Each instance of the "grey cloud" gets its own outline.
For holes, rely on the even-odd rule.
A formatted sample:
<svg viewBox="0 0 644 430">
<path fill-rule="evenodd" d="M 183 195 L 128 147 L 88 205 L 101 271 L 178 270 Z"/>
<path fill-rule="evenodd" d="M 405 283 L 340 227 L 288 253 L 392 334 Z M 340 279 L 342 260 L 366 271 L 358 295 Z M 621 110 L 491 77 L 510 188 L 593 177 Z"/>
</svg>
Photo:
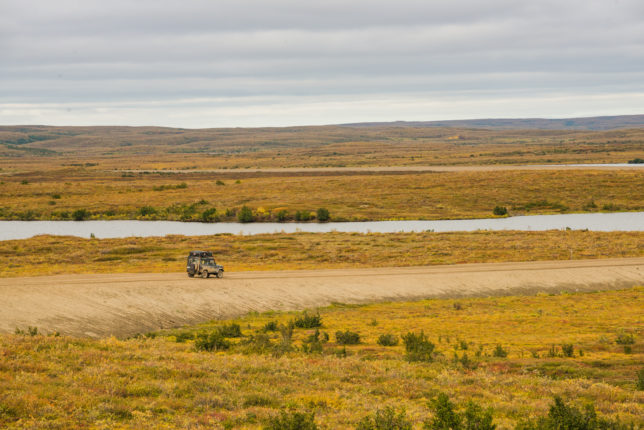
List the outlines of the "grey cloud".
<svg viewBox="0 0 644 430">
<path fill-rule="evenodd" d="M 613 98 L 621 94 L 644 92 L 644 3 L 635 0 L 591 1 L 568 0 L 523 2 L 514 0 L 468 1 L 461 0 L 337 1 L 317 2 L 276 0 L 160 1 L 30 1 L 4 0 L 0 10 L 0 105 L 26 104 L 33 113 L 33 105 L 52 103 L 60 105 L 86 102 L 98 107 L 110 103 L 112 115 L 119 115 L 114 103 L 126 106 L 141 101 L 165 103 L 168 109 L 182 109 L 176 101 L 198 97 L 243 101 L 252 96 L 269 97 L 277 103 L 289 96 L 312 104 L 310 97 L 334 96 L 368 100 L 383 94 L 392 99 L 406 99 L 417 94 L 439 94 L 443 103 L 449 103 L 449 94 L 500 99 L 508 94 L 532 96 L 544 100 L 556 93 L 590 97 L 601 93 Z M 129 112 L 123 115 L 124 121 L 139 121 Z M 7 114 L 0 121 L 7 124 L 14 116 Z"/>
</svg>

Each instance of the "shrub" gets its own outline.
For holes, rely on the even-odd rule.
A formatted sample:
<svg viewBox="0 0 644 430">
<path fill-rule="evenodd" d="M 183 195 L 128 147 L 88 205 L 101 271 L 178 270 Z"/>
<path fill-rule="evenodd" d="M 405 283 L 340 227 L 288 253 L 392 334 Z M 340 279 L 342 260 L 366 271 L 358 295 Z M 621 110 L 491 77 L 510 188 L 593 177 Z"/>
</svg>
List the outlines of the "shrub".
<svg viewBox="0 0 644 430">
<path fill-rule="evenodd" d="M 446 394 L 440 393 L 437 398 L 432 400 L 431 405 L 434 415 L 432 419 L 425 421 L 424 428 L 431 430 L 493 430 L 497 427 L 493 422 L 493 411 L 491 408 L 485 409 L 470 400 L 462 414 L 455 411 L 455 405 L 451 402 Z"/>
<path fill-rule="evenodd" d="M 281 411 L 279 415 L 272 417 L 264 428 L 264 430 L 317 430 L 318 428 L 314 420 L 314 413 L 293 412 Z"/>
<path fill-rule="evenodd" d="M 322 322 L 321 317 L 318 313 L 314 315 L 309 315 L 306 311 L 299 317 L 298 317 L 293 320 L 293 325 L 298 328 L 314 328 L 322 326 Z"/>
<path fill-rule="evenodd" d="M 360 343 L 360 334 L 347 330 L 343 332 L 338 330 L 335 335 L 337 343 L 341 345 L 354 345 Z"/>
<path fill-rule="evenodd" d="M 177 189 L 185 189 L 189 186 L 184 182 L 181 183 L 176 186 Z"/>
<path fill-rule="evenodd" d="M 279 222 L 283 222 L 287 220 L 288 216 L 288 214 L 287 210 L 281 210 L 277 212 L 276 217 Z"/>
<path fill-rule="evenodd" d="M 242 337 L 242 332 L 239 324 L 233 323 L 229 323 L 231 324 L 221 326 L 217 329 L 221 336 L 228 338 L 233 338 Z"/>
<path fill-rule="evenodd" d="M 230 343 L 223 337 L 219 331 L 208 333 L 200 333 L 197 337 L 194 343 L 195 349 L 199 351 L 214 351 L 225 350 L 230 348 Z"/>
<path fill-rule="evenodd" d="M 639 371 L 637 375 L 637 377 L 636 388 L 641 391 L 644 391 L 644 367 L 642 367 Z"/>
<path fill-rule="evenodd" d="M 398 345 L 399 341 L 399 339 L 396 335 L 390 334 L 383 334 L 378 337 L 377 343 L 382 346 L 394 346 Z"/>
<path fill-rule="evenodd" d="M 216 183 L 216 185 L 221 186 L 225 185 L 225 183 L 223 181 L 219 180 L 217 180 Z"/>
<path fill-rule="evenodd" d="M 245 352 L 250 353 L 263 354 L 274 351 L 274 345 L 271 341 L 268 335 L 264 333 L 257 333 L 248 340 L 245 344 L 246 345 Z"/>
<path fill-rule="evenodd" d="M 625 345 L 631 345 L 635 343 L 635 340 L 633 334 L 620 333 L 617 337 L 615 342 L 618 344 Z"/>
<path fill-rule="evenodd" d="M 507 357 L 508 353 L 507 349 L 506 351 L 500 344 L 498 345 L 497 345 L 493 352 L 493 356 L 496 357 L 500 357 L 502 358 Z"/>
<path fill-rule="evenodd" d="M 454 405 L 446 394 L 440 393 L 437 397 L 431 401 L 431 408 L 435 414 L 431 420 L 425 421 L 424 428 L 430 430 L 461 430 L 462 421 L 461 417 L 455 412 Z"/>
<path fill-rule="evenodd" d="M 317 211 L 316 216 L 318 221 L 323 222 L 329 221 L 330 218 L 330 214 L 327 208 L 319 208 Z"/>
<path fill-rule="evenodd" d="M 273 331 L 271 332 L 277 331 L 278 327 L 277 322 L 275 321 L 269 321 L 263 326 L 262 331 L 266 332 L 271 331 Z"/>
<path fill-rule="evenodd" d="M 254 217 L 251 209 L 248 207 L 244 205 L 237 214 L 237 215 L 239 222 L 246 223 L 252 222 L 254 221 Z"/>
<path fill-rule="evenodd" d="M 644 164 L 644 159 L 640 158 L 635 158 L 633 159 L 628 161 L 628 164 Z"/>
<path fill-rule="evenodd" d="M 587 405 L 582 412 L 573 406 L 569 406 L 558 396 L 554 398 L 554 402 L 550 407 L 548 415 L 534 420 L 520 422 L 514 430 L 558 430 L 562 429 L 571 430 L 616 430 L 627 429 L 627 427 L 618 421 L 598 418 L 592 404 Z"/>
<path fill-rule="evenodd" d="M 412 430 L 412 422 L 407 418 L 405 409 L 403 408 L 398 411 L 392 407 L 388 406 L 381 410 L 379 408 L 374 415 L 365 417 L 361 420 L 356 428 L 358 430 Z"/>
<path fill-rule="evenodd" d="M 561 348 L 562 348 L 563 355 L 566 357 L 573 357 L 574 353 L 574 348 L 573 344 L 562 344 Z"/>
<path fill-rule="evenodd" d="M 298 221 L 308 221 L 311 219 L 311 215 L 309 211 L 296 211 L 295 216 L 295 220 Z"/>
<path fill-rule="evenodd" d="M 157 211 L 154 207 L 150 206 L 144 206 L 139 209 L 139 213 L 142 217 L 143 216 L 153 215 L 157 213 Z"/>
<path fill-rule="evenodd" d="M 405 345 L 406 353 L 406 358 L 410 361 L 424 361 L 428 362 L 433 360 L 433 353 L 435 346 L 432 342 L 429 341 L 423 331 L 418 334 L 410 332 L 403 336 L 402 338 Z"/>
<path fill-rule="evenodd" d="M 192 340 L 194 337 L 194 333 L 186 331 L 184 332 L 180 332 L 176 334 L 175 335 L 175 341 L 178 343 L 182 343 L 188 340 Z"/>
<path fill-rule="evenodd" d="M 89 212 L 85 209 L 78 209 L 72 213 L 72 218 L 76 221 L 81 221 L 89 217 L 90 216 Z"/>
<path fill-rule="evenodd" d="M 56 194 L 52 194 L 51 197 L 53 199 L 61 199 L 61 194 L 55 193 Z"/>
<path fill-rule="evenodd" d="M 308 353 L 322 353 L 323 349 L 322 342 L 320 339 L 320 332 L 317 328 L 314 333 L 314 334 L 310 335 L 307 339 L 303 341 L 302 348 L 303 352 Z"/>
<path fill-rule="evenodd" d="M 495 206 L 493 210 L 493 214 L 499 216 L 503 216 L 508 214 L 507 208 L 503 206 Z"/>
<path fill-rule="evenodd" d="M 209 208 L 202 212 L 201 217 L 202 221 L 205 222 L 213 222 L 217 220 L 216 212 L 216 208 Z"/>
</svg>

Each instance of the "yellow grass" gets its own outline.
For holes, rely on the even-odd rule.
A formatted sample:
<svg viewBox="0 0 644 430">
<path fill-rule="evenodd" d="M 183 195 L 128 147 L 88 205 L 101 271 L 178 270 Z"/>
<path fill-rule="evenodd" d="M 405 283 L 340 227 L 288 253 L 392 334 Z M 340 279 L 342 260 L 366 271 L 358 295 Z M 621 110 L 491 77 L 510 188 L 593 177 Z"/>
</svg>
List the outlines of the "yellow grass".
<svg viewBox="0 0 644 430">
<path fill-rule="evenodd" d="M 89 219 L 146 219 L 203 220 L 208 210 L 216 209 L 207 220 L 236 221 L 236 213 L 243 204 L 251 207 L 257 221 L 276 221 L 278 212 L 285 210 L 287 220 L 293 220 L 297 211 L 315 212 L 320 207 L 327 208 L 333 220 L 442 219 L 493 217 L 493 208 L 498 205 L 507 207 L 511 215 L 611 211 L 635 211 L 644 209 L 644 168 L 633 171 L 517 171 L 429 173 L 424 174 L 316 175 L 301 175 L 254 177 L 242 174 L 154 174 L 125 177 L 115 173 L 71 171 L 34 172 L 5 178 L 0 184 L 0 219 L 72 219 L 76 210 L 87 209 Z"/>
<path fill-rule="evenodd" d="M 148 272 L 176 272 L 184 270 L 187 253 L 195 249 L 211 250 L 228 271 L 403 266 L 489 262 L 549 260 L 644 256 L 644 232 L 552 231 L 541 232 L 504 231 L 494 232 L 485 231 L 466 233 L 411 233 L 377 234 L 339 233 L 318 234 L 314 233 L 272 234 L 249 236 L 222 235 L 189 237 L 180 236 L 115 239 L 84 239 L 72 237 L 40 236 L 25 240 L 0 241 L 0 277 L 14 276 L 79 273 Z"/>
<path fill-rule="evenodd" d="M 321 333 L 331 335 L 320 353 L 305 353 L 303 343 L 315 330 L 295 328 L 290 351 L 278 356 L 253 352 L 253 336 L 259 336 L 266 322 L 285 324 L 302 314 L 286 313 L 253 314 L 232 322 L 240 324 L 243 338 L 229 339 L 233 348 L 222 352 L 196 352 L 192 341 L 174 342 L 201 333 L 210 333 L 226 321 L 125 340 L 110 339 L 94 340 L 38 335 L 5 335 L 0 338 L 0 426 L 7 428 L 247 428 L 258 428 L 279 410 L 312 411 L 320 428 L 352 428 L 364 416 L 383 406 L 403 407 L 417 427 L 432 414 L 428 401 L 443 391 L 460 407 L 469 399 L 492 409 L 499 429 L 511 429 L 519 419 L 545 414 L 554 394 L 577 406 L 592 402 L 600 415 L 643 426 L 644 392 L 636 390 L 636 375 L 644 360 L 643 326 L 644 288 L 634 289 L 596 293 L 461 299 L 376 304 L 361 306 L 337 305 L 319 310 L 322 321 Z M 380 334 L 402 335 L 423 330 L 437 347 L 432 362 L 407 362 L 402 344 L 389 348 L 375 343 Z M 357 331 L 361 344 L 344 348 L 336 344 L 335 331 Z M 616 341 L 620 335 L 633 336 L 630 353 Z M 573 344 L 572 357 L 562 357 L 562 344 Z M 499 345 L 508 352 L 507 357 L 495 357 L 493 351 Z M 274 346 L 282 336 L 277 332 L 266 332 Z M 554 357 L 548 353 L 554 345 Z"/>
</svg>

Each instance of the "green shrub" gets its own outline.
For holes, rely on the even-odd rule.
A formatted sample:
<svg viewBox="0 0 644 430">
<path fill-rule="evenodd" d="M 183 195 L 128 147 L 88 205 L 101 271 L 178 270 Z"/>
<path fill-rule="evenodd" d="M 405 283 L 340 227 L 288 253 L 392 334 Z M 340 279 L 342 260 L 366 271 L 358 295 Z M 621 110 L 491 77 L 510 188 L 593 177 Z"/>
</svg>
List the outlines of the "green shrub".
<svg viewBox="0 0 644 430">
<path fill-rule="evenodd" d="M 637 390 L 644 391 L 644 367 L 642 367 L 639 371 L 637 375 L 637 379 L 636 386 Z"/>
<path fill-rule="evenodd" d="M 403 408 L 398 411 L 389 405 L 382 410 L 378 409 L 373 416 L 369 416 L 365 417 L 361 420 L 356 428 L 358 430 L 412 430 L 412 422 L 407 418 L 405 409 Z"/>
<path fill-rule="evenodd" d="M 493 214 L 499 216 L 503 216 L 508 214 L 508 211 L 506 207 L 502 206 L 495 206 L 493 210 Z"/>
<path fill-rule="evenodd" d="M 223 337 L 219 331 L 215 331 L 210 333 L 202 333 L 198 334 L 195 340 L 194 345 L 195 349 L 199 351 L 214 351 L 225 350 L 230 348 L 230 343 Z"/>
<path fill-rule="evenodd" d="M 462 425 L 462 420 L 458 413 L 456 413 L 454 404 L 450 401 L 448 396 L 441 392 L 437 397 L 431 401 L 431 408 L 434 414 L 432 419 L 425 421 L 424 425 L 424 429 L 433 430 L 460 430 Z"/>
<path fill-rule="evenodd" d="M 298 221 L 308 221 L 311 219 L 311 215 L 309 211 L 296 211 L 295 216 L 295 220 Z"/>
<path fill-rule="evenodd" d="M 72 213 L 72 218 L 76 221 L 80 221 L 84 220 L 90 216 L 89 212 L 85 209 L 78 209 Z"/>
<path fill-rule="evenodd" d="M 61 194 L 55 193 L 51 195 L 51 198 L 54 199 L 61 199 Z"/>
<path fill-rule="evenodd" d="M 644 159 L 640 158 L 635 158 L 633 159 L 628 161 L 628 164 L 644 164 Z"/>
<path fill-rule="evenodd" d="M 213 222 L 217 220 L 216 211 L 217 213 L 216 208 L 209 208 L 202 212 L 201 217 L 202 221 L 205 222 Z"/>
<path fill-rule="evenodd" d="M 550 407 L 548 415 L 535 420 L 521 421 L 515 428 L 515 430 L 618 430 L 627 429 L 628 427 L 620 422 L 606 419 L 598 418 L 592 404 L 587 405 L 582 412 L 573 406 L 569 406 L 558 396 L 554 398 L 554 402 Z"/>
<path fill-rule="evenodd" d="M 245 344 L 245 352 L 249 353 L 264 354 L 275 351 L 274 350 L 275 345 L 271 341 L 270 337 L 264 333 L 257 333 L 250 338 Z"/>
<path fill-rule="evenodd" d="M 317 430 L 318 428 L 314 419 L 314 413 L 281 411 L 279 415 L 271 418 L 268 423 L 264 426 L 264 430 Z"/>
<path fill-rule="evenodd" d="M 407 360 L 412 361 L 423 361 L 428 362 L 433 360 L 433 353 L 435 346 L 432 342 L 429 341 L 423 331 L 417 334 L 409 332 L 405 335 L 402 338 L 405 345 L 406 355 Z"/>
<path fill-rule="evenodd" d="M 399 339 L 396 335 L 390 334 L 383 334 L 378 337 L 377 343 L 382 346 L 394 346 L 398 345 L 399 341 Z"/>
<path fill-rule="evenodd" d="M 321 317 L 318 313 L 314 315 L 309 315 L 306 311 L 299 317 L 298 317 L 293 320 L 293 325 L 298 328 L 314 328 L 322 326 L 322 322 Z"/>
<path fill-rule="evenodd" d="M 195 333 L 186 331 L 184 332 L 180 332 L 176 334 L 175 335 L 175 341 L 178 343 L 184 343 L 185 341 L 194 339 L 194 334 Z"/>
<path fill-rule="evenodd" d="M 216 329 L 223 337 L 230 338 L 235 338 L 242 337 L 242 334 L 240 325 L 236 323 L 229 323 L 231 324 L 221 326 Z"/>
<path fill-rule="evenodd" d="M 635 343 L 634 334 L 620 333 L 617 337 L 615 342 L 618 344 L 625 345 L 631 345 Z"/>
<path fill-rule="evenodd" d="M 303 352 L 308 353 L 322 353 L 323 351 L 322 341 L 320 338 L 320 333 L 319 329 L 316 329 L 315 332 L 303 341 L 302 348 Z"/>
<path fill-rule="evenodd" d="M 262 331 L 267 332 L 271 331 L 272 332 L 277 331 L 278 327 L 278 325 L 276 321 L 269 321 L 263 326 Z"/>
<path fill-rule="evenodd" d="M 500 357 L 502 358 L 507 357 L 508 353 L 507 349 L 506 351 L 500 344 L 498 345 L 497 345 L 493 352 L 493 356 L 496 357 Z"/>
<path fill-rule="evenodd" d="M 224 186 L 226 184 L 223 181 L 219 180 L 217 180 L 216 183 L 216 185 L 220 186 Z"/>
<path fill-rule="evenodd" d="M 282 222 L 286 221 L 288 218 L 288 214 L 287 210 L 281 210 L 277 212 L 276 217 L 277 221 Z"/>
<path fill-rule="evenodd" d="M 139 209 L 139 213 L 142 217 L 143 216 L 153 215 L 157 213 L 157 211 L 154 207 L 150 206 L 144 206 Z"/>
<path fill-rule="evenodd" d="M 324 208 L 319 208 L 316 213 L 316 217 L 318 221 L 323 222 L 329 221 L 330 217 L 330 214 L 328 209 Z"/>
<path fill-rule="evenodd" d="M 244 205 L 237 214 L 237 219 L 238 217 L 239 222 L 246 223 L 252 222 L 254 221 L 254 217 L 251 209 L 248 207 Z"/>
<path fill-rule="evenodd" d="M 468 402 L 465 409 L 462 413 L 458 413 L 455 409 L 455 405 L 451 402 L 446 394 L 440 393 L 436 398 L 432 400 L 430 406 L 433 412 L 434 417 L 424 422 L 424 429 L 433 430 L 493 430 L 497 427 L 493 422 L 493 410 L 490 408 L 484 409 L 479 405 L 471 401 Z"/>
<path fill-rule="evenodd" d="M 561 348 L 562 348 L 563 355 L 566 357 L 573 357 L 574 353 L 574 348 L 573 344 L 562 344 Z"/>
<path fill-rule="evenodd" d="M 347 330 L 343 332 L 338 330 L 335 334 L 336 339 L 336 343 L 343 345 L 354 345 L 360 343 L 360 334 Z"/>
</svg>

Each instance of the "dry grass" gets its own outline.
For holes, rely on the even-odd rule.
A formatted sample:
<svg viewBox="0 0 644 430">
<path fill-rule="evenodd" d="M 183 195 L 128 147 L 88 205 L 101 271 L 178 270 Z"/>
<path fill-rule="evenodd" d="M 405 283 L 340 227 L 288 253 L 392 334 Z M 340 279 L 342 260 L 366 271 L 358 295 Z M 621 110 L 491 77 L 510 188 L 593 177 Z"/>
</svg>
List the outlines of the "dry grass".
<svg viewBox="0 0 644 430">
<path fill-rule="evenodd" d="M 553 230 L 542 232 L 513 231 L 458 233 L 406 233 L 384 234 L 330 233 L 325 234 L 307 233 L 242 236 L 224 235 L 189 237 L 180 236 L 115 239 L 85 239 L 73 237 L 40 236 L 24 240 L 0 241 L 0 277 L 76 273 L 155 272 L 176 272 L 184 270 L 186 254 L 193 249 L 212 250 L 228 271 L 404 266 L 489 262 L 551 260 L 596 258 L 644 256 L 644 232 L 615 232 L 561 231 Z"/>
<path fill-rule="evenodd" d="M 6 335 L 0 337 L 0 426 L 7 428 L 258 428 L 281 409 L 314 411 L 320 428 L 351 428 L 364 416 L 385 405 L 403 406 L 418 429 L 422 420 L 431 414 L 427 403 L 439 392 L 446 392 L 459 406 L 469 399 L 494 408 L 498 429 L 510 429 L 520 418 L 545 414 L 554 394 L 578 405 L 593 401 L 600 414 L 644 426 L 644 392 L 635 390 L 636 375 L 644 359 L 643 326 L 644 288 L 626 290 L 596 293 L 449 300 L 441 299 L 360 306 L 337 305 L 319 310 L 323 325 L 319 330 L 331 336 L 319 353 L 305 353 L 303 343 L 315 330 L 295 328 L 290 351 L 279 356 L 256 352 L 250 339 L 261 334 L 266 323 L 286 324 L 300 314 L 288 313 L 253 314 L 232 322 L 240 324 L 244 338 L 230 339 L 233 348 L 223 352 L 195 352 L 193 341 L 175 342 L 203 332 L 209 333 L 226 322 L 218 322 L 127 340 L 92 340 L 50 336 Z M 380 334 L 400 335 L 423 330 L 437 347 L 433 363 L 406 362 L 402 345 L 386 348 L 375 343 Z M 335 331 L 351 330 L 360 334 L 361 344 L 344 348 L 335 343 Z M 619 335 L 633 335 L 634 342 L 629 353 L 616 341 Z M 562 357 L 562 344 L 573 344 L 573 357 Z M 498 344 L 509 353 L 506 357 L 495 357 L 493 352 Z M 266 332 L 273 346 L 282 336 L 277 332 Z M 554 344 L 555 356 L 548 354 Z"/>
<path fill-rule="evenodd" d="M 146 219 L 201 220 L 205 211 L 217 209 L 211 220 L 236 220 L 235 213 L 243 204 L 252 207 L 257 220 L 275 220 L 279 211 L 286 210 L 287 219 L 293 219 L 296 211 L 313 211 L 321 207 L 329 209 L 333 220 L 442 219 L 493 217 L 492 209 L 497 205 L 506 206 L 512 214 L 536 214 L 609 211 L 631 211 L 644 209 L 644 169 L 633 171 L 512 171 L 409 174 L 333 175 L 248 177 L 243 174 L 138 174 L 131 178 L 99 171 L 52 171 L 10 176 L 0 183 L 0 219 L 70 219 L 77 209 L 87 209 L 91 219 Z"/>
</svg>

